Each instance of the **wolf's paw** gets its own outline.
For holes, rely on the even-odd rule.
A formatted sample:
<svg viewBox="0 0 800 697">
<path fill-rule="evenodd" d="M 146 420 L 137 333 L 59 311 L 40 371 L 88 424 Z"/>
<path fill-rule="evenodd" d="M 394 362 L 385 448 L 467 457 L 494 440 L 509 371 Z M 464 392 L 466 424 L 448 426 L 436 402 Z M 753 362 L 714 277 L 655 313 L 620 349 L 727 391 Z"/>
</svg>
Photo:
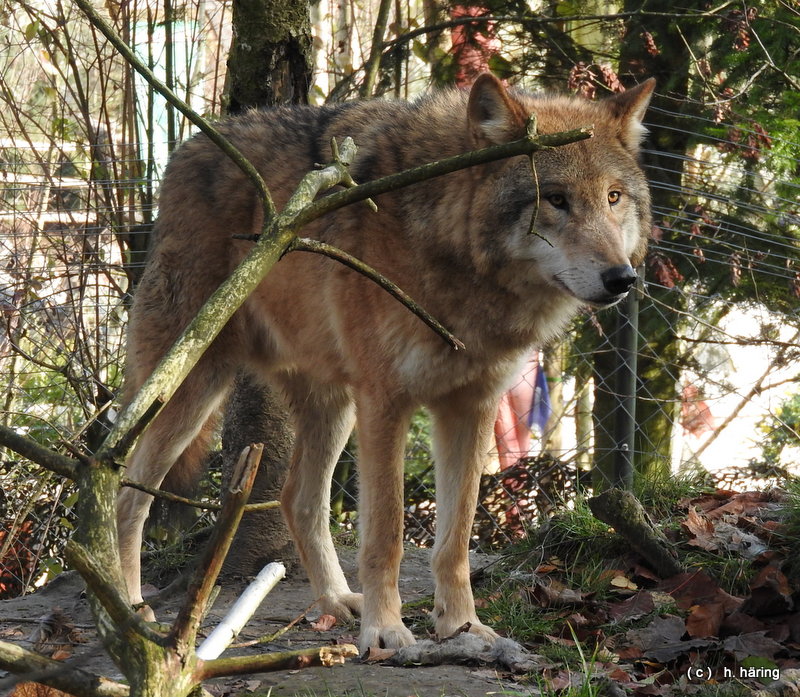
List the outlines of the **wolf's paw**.
<svg viewBox="0 0 800 697">
<path fill-rule="evenodd" d="M 389 648 L 401 648 L 415 643 L 416 641 L 412 633 L 401 623 L 379 626 L 362 625 L 359 641 L 359 647 L 362 654 L 372 647 Z"/>
<path fill-rule="evenodd" d="M 338 594 L 331 594 L 322 596 L 319 601 L 319 605 L 322 613 L 331 615 L 343 622 L 350 622 L 356 617 L 362 615 L 363 599 L 362 593 L 340 593 Z"/>
</svg>

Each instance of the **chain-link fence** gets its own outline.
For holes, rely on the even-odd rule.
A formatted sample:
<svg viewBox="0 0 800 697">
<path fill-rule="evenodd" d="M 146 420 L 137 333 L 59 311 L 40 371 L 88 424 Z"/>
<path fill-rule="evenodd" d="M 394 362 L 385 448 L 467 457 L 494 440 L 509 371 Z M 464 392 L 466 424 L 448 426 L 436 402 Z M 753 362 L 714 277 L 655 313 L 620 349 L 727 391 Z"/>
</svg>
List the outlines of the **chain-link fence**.
<svg viewBox="0 0 800 697">
<path fill-rule="evenodd" d="M 800 398 L 796 395 L 800 284 L 798 256 L 800 146 L 790 131 L 768 135 L 758 123 L 741 119 L 717 105 L 696 106 L 690 112 L 655 110 L 646 161 L 654 196 L 655 228 L 642 284 L 626 306 L 581 316 L 563 341 L 533 354 L 498 412 L 494 445 L 482 483 L 474 536 L 476 547 L 506 544 L 581 489 L 630 478 L 631 472 L 707 471 L 709 480 L 725 486 L 782 481 L 800 461 Z M 130 70 L 88 25 L 56 3 L 18 4 L 0 28 L 5 54 L 0 79 L 0 389 L 2 423 L 55 449 L 94 451 L 114 419 L 115 397 L 120 386 L 129 292 L 140 272 L 155 211 L 158 178 L 170 145 L 186 136 L 186 127 Z M 61 548 L 71 528 L 70 511 L 76 495 L 69 485 L 5 450 L 0 453 L 0 598 L 29 590 L 60 569 Z M 225 53 L 231 30 L 228 3 L 187 2 L 172 27 L 173 73 L 164 77 L 203 113 L 218 114 Z M 423 411 L 414 417 L 408 445 L 406 535 L 411 543 L 431 544 L 436 510 L 428 419 Z M 168 25 L 154 2 L 121 4 L 115 25 L 155 69 L 165 67 L 155 48 Z M 353 524 L 357 484 L 353 448 L 348 448 L 337 471 L 333 495 L 334 520 L 344 526 Z M 681 134 L 681 143 L 659 147 L 664 132 Z"/>
</svg>

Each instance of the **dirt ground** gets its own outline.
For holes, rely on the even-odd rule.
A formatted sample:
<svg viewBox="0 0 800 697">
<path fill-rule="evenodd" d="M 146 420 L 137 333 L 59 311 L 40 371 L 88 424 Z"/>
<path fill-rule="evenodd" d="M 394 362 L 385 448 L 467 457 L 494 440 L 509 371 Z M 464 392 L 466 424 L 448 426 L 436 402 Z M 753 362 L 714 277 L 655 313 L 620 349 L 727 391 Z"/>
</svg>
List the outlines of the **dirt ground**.
<svg viewBox="0 0 800 697">
<path fill-rule="evenodd" d="M 530 690 L 516 684 L 507 674 L 501 675 L 490 667 L 456 665 L 404 668 L 351 661 L 342 666 L 276 672 L 215 681 L 205 686 L 215 695 L 269 694 L 275 697 L 301 696 L 334 697 L 412 697 L 478 697 L 495 694 L 530 694 Z M 24 597 L 0 602 L 0 638 L 30 646 L 28 639 L 36 629 L 40 619 L 59 607 L 78 628 L 86 641 L 74 647 L 74 655 L 68 660 L 86 669 L 111 677 L 121 677 L 98 643 L 80 579 L 72 573 L 62 575 L 41 591 Z M 311 601 L 309 584 L 303 573 L 295 571 L 278 584 L 240 635 L 239 642 L 274 633 L 305 611 Z M 359 627 L 335 626 L 326 632 L 315 631 L 305 618 L 275 642 L 254 648 L 231 649 L 225 655 L 244 654 L 259 651 L 270 652 L 328 644 L 339 640 L 355 642 Z M 404 602 L 417 600 L 432 594 L 432 581 L 428 566 L 429 550 L 412 549 L 407 551 L 401 571 L 400 587 Z M 243 585 L 226 583 L 204 623 L 204 631 L 211 631 L 241 592 Z M 156 612 L 162 622 L 174 619 L 181 600 L 180 596 L 169 600 Z M 347 549 L 342 555 L 343 566 L 352 586 L 356 587 L 354 553 Z M 0 695 L 6 694 L 11 685 L 10 676 L 0 677 Z M 487 564 L 486 558 L 473 558 L 473 568 Z M 312 621 L 316 612 L 313 608 L 306 615 Z"/>
</svg>

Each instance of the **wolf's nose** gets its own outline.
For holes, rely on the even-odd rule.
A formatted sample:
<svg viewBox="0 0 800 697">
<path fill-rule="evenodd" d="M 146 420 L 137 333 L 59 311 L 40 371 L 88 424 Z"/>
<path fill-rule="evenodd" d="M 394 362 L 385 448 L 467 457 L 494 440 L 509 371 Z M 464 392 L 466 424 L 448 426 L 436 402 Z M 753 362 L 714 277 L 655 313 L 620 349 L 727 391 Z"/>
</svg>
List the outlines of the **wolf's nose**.
<svg viewBox="0 0 800 697">
<path fill-rule="evenodd" d="M 608 269 L 601 274 L 601 279 L 604 287 L 611 295 L 621 295 L 629 291 L 637 279 L 637 275 L 634 269 L 629 265 L 618 265 Z"/>
</svg>

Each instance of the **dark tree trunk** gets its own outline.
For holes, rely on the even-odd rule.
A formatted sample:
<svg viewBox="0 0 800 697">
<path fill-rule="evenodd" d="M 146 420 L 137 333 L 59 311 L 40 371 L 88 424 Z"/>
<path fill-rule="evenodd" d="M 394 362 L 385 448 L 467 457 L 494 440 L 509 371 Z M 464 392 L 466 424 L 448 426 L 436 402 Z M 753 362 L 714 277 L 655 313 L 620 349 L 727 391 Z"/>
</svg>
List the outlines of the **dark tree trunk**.
<svg viewBox="0 0 800 697">
<path fill-rule="evenodd" d="M 264 443 L 261 465 L 250 498 L 251 502 L 271 501 L 279 498 L 293 448 L 294 438 L 285 408 L 279 395 L 245 375 L 240 375 L 226 410 L 222 438 L 223 445 L 222 454 L 227 479 L 243 448 L 252 443 Z M 279 508 L 265 511 L 249 512 L 244 515 L 225 565 L 225 573 L 247 576 L 258 572 L 267 562 L 280 561 L 291 564 L 296 556 L 289 533 Z"/>
<path fill-rule="evenodd" d="M 312 45 L 309 6 L 307 0 L 233 0 L 234 39 L 228 58 L 227 108 L 229 113 L 238 113 L 249 108 L 271 106 L 282 103 L 306 103 L 311 81 L 311 69 Z"/>
<path fill-rule="evenodd" d="M 235 114 L 252 107 L 267 107 L 282 103 L 306 103 L 311 78 L 311 33 L 308 0 L 233 0 L 234 39 L 228 61 L 227 106 L 229 113 Z M 261 465 L 250 502 L 278 499 L 291 457 L 293 436 L 284 405 L 273 391 L 244 375 L 240 375 L 226 409 L 223 433 L 223 458 L 227 475 L 242 449 L 253 442 L 263 442 L 265 447 Z M 291 562 L 296 556 L 287 529 L 279 510 L 245 514 L 225 565 L 225 572 L 237 575 L 253 575 L 267 562 L 277 560 Z"/>
</svg>

